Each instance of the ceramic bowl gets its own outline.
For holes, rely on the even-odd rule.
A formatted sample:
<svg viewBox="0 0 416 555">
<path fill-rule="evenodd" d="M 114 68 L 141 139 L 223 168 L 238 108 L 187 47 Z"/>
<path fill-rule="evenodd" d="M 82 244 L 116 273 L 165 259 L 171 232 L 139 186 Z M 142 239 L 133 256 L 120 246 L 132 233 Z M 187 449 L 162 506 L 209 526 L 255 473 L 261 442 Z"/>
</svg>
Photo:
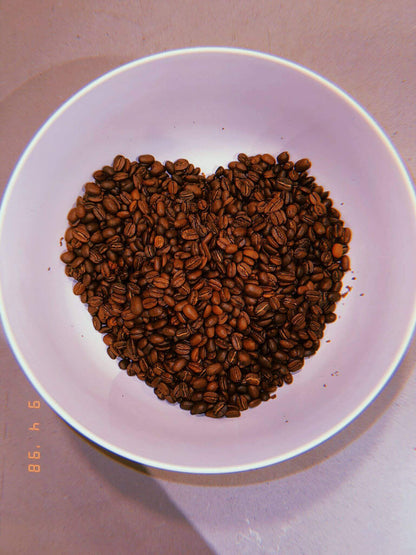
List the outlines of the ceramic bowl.
<svg viewBox="0 0 416 555">
<path fill-rule="evenodd" d="M 404 353 L 414 328 L 416 300 L 416 203 L 411 181 L 394 147 L 374 120 L 350 97 L 318 75 L 291 62 L 257 52 L 225 48 L 196 48 L 162 53 L 129 63 L 99 78 L 69 99 L 41 128 L 26 149 L 16 167 L 4 195 L 0 217 L 0 268 L 1 314 L 8 341 L 25 374 L 44 399 L 71 426 L 101 446 L 131 460 L 161 468 L 196 473 L 214 473 L 247 470 L 283 461 L 314 447 L 345 427 L 372 401 L 391 376 Z M 108 356 L 100 334 L 94 330 L 86 308 L 72 292 L 72 280 L 66 276 L 59 257 L 65 248 L 59 244 L 67 225 L 66 214 L 94 170 L 112 162 L 119 152 L 134 160 L 141 153 L 152 153 L 161 161 L 185 157 L 208 174 L 237 157 L 238 152 L 276 154 L 287 149 L 293 160 L 306 157 L 312 161 L 312 175 L 330 194 L 353 235 L 350 253 L 352 271 L 343 279 L 345 296 L 337 307 L 338 320 L 327 327 L 319 350 L 294 377 L 294 384 L 278 389 L 277 398 L 243 413 L 240 419 L 215 419 L 195 417 L 175 406 L 158 400 L 151 388 L 122 372 Z"/>
</svg>

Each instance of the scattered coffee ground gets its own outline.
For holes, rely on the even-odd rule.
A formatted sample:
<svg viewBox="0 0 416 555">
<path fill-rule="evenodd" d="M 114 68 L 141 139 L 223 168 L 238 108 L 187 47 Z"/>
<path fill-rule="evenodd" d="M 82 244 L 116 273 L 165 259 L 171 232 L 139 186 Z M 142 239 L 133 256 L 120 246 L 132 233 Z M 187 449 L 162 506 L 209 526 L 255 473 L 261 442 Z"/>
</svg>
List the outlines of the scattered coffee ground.
<svg viewBox="0 0 416 555">
<path fill-rule="evenodd" d="M 141 155 L 134 163 L 119 154 L 111 165 L 96 171 L 68 215 L 70 225 L 65 234 L 67 249 L 61 256 L 67 274 L 76 280 L 73 290 L 88 307 L 95 329 L 102 333 L 109 357 L 119 359 L 119 367 L 152 387 L 159 398 L 180 405 L 181 409 L 215 418 L 240 416 L 241 412 L 268 400 L 277 388 L 293 382 L 292 373 L 301 369 L 305 358 L 317 352 L 326 324 L 337 320 L 334 311 L 339 300 L 343 274 L 349 269 L 348 246 L 352 232 L 345 227 L 327 192 L 309 175 L 310 161 L 304 158 L 293 163 L 285 151 L 275 158 L 269 154 L 250 156 L 239 154 L 237 160 L 207 177 L 185 159 L 163 164 L 150 155 Z"/>
</svg>

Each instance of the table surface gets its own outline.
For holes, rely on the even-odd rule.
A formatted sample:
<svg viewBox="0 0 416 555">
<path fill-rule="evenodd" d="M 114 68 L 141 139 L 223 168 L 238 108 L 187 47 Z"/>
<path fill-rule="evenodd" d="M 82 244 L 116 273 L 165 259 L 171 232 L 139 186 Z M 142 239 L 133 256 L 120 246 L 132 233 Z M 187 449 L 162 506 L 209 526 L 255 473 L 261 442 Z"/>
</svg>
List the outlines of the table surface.
<svg viewBox="0 0 416 555">
<path fill-rule="evenodd" d="M 97 448 L 66 425 L 42 400 L 24 376 L 1 333 L 0 339 L 1 421 L 2 451 L 0 493 L 0 553 L 81 554 L 85 553 L 206 554 L 365 554 L 416 553 L 416 430 L 415 387 L 416 343 L 414 339 L 394 376 L 369 408 L 342 432 L 315 449 L 286 462 L 251 472 L 213 476 L 183 474 L 142 467 Z M 136 1 L 62 0 L 3 0 L 0 27 L 2 78 L 0 82 L 1 145 L 0 182 L 3 189 L 22 150 L 43 121 L 69 96 L 102 73 L 136 58 L 174 48 L 209 45 L 245 47 L 278 55 L 309 67 L 339 85 L 367 109 L 388 133 L 414 178 L 416 174 L 415 144 L 416 134 L 416 3 L 412 0 L 299 1 L 231 0 Z M 32 422 L 39 422 L 38 440 L 41 445 L 41 473 L 28 472 L 28 452 L 33 446 Z M 40 400 L 39 410 L 27 405 Z"/>
</svg>

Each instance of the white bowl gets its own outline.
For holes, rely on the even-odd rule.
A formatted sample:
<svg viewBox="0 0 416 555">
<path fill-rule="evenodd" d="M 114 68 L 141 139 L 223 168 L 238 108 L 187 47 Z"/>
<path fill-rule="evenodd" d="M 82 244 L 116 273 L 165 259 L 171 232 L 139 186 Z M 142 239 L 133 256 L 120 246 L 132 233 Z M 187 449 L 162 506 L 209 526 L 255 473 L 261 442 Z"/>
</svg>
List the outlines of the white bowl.
<svg viewBox="0 0 416 555">
<path fill-rule="evenodd" d="M 165 469 L 205 473 L 228 472 L 252 469 L 287 459 L 314 447 L 343 428 L 371 402 L 393 373 L 411 337 L 416 315 L 416 216 L 415 196 L 410 179 L 396 151 L 376 123 L 358 104 L 332 84 L 308 70 L 278 58 L 256 52 L 224 48 L 196 48 L 165 53 L 132 62 L 101 77 L 72 97 L 45 123 L 24 152 L 10 180 L 1 206 L 0 253 L 1 316 L 9 342 L 28 379 L 56 412 L 73 427 L 98 444 L 129 459 Z M 67 225 L 66 214 L 94 170 L 112 161 L 119 152 L 133 159 L 140 153 L 151 153 L 163 161 L 184 156 L 208 174 L 240 153 L 277 153 L 288 149 L 293 160 L 308 156 L 313 162 L 312 173 L 330 193 L 352 233 L 351 253 L 352 271 L 343 282 L 353 288 L 338 306 L 339 321 L 328 326 L 320 349 L 295 377 L 293 384 L 278 390 L 278 398 L 243 413 L 241 418 L 216 420 L 195 416 L 157 399 L 152 390 L 139 380 L 127 376 L 107 355 L 101 336 L 93 328 L 89 313 L 72 292 L 72 280 L 67 277 L 59 257 L 64 248 L 59 244 Z"/>
</svg>

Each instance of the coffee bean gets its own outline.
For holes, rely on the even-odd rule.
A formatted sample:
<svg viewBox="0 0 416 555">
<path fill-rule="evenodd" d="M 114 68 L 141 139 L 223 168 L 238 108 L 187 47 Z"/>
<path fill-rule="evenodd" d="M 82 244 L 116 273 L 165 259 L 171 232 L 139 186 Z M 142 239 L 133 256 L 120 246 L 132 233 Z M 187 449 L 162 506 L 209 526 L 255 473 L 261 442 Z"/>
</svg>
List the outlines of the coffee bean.
<svg viewBox="0 0 416 555">
<path fill-rule="evenodd" d="M 237 409 L 239 408 L 231 409 L 230 408 L 226 411 L 225 416 L 228 418 L 233 418 L 240 417 L 241 415 L 240 411 Z"/>
<path fill-rule="evenodd" d="M 332 247 L 332 255 L 336 258 L 342 258 L 342 257 L 344 253 L 344 249 L 343 245 L 339 243 L 335 243 Z"/>
<path fill-rule="evenodd" d="M 190 228 L 185 228 L 181 233 L 181 237 L 186 241 L 193 241 L 199 239 L 199 235 L 194 229 Z"/>
<path fill-rule="evenodd" d="M 182 310 L 185 316 L 189 319 L 193 321 L 197 320 L 199 316 L 198 313 L 194 307 L 190 304 L 186 304 L 183 308 Z"/>
<path fill-rule="evenodd" d="M 204 378 L 196 378 L 196 379 L 192 381 L 192 387 L 196 390 L 205 390 L 205 389 L 207 385 L 207 380 Z"/>
<path fill-rule="evenodd" d="M 159 344 L 164 343 L 165 339 L 165 337 L 161 335 L 157 334 L 153 334 L 149 336 L 149 341 L 154 344 L 158 345 Z"/>
<path fill-rule="evenodd" d="M 165 168 L 164 167 L 160 162 L 156 161 L 152 163 L 150 170 L 150 175 L 153 176 L 157 176 L 161 175 L 164 171 Z"/>
<path fill-rule="evenodd" d="M 206 391 L 203 395 L 203 399 L 206 403 L 211 404 L 216 404 L 218 400 L 219 396 L 218 393 L 217 393 L 213 391 Z"/>
<path fill-rule="evenodd" d="M 158 288 L 159 289 L 167 289 L 169 286 L 169 276 L 165 275 L 161 275 L 154 278 L 153 282 L 154 286 Z"/>
<path fill-rule="evenodd" d="M 103 201 L 103 206 L 106 211 L 112 214 L 116 214 L 119 210 L 120 209 L 120 205 L 116 199 L 115 198 L 106 197 Z"/>
<path fill-rule="evenodd" d="M 277 157 L 277 162 L 282 165 L 288 162 L 289 160 L 289 153 L 285 151 L 285 152 L 280 153 Z"/>
<path fill-rule="evenodd" d="M 344 272 L 348 271 L 350 268 L 350 261 L 348 256 L 344 255 L 341 259 L 341 267 Z"/>
<path fill-rule="evenodd" d="M 254 312 L 257 317 L 261 317 L 265 315 L 263 314 L 266 314 L 270 307 L 269 303 L 266 301 L 264 301 L 256 305 Z"/>
<path fill-rule="evenodd" d="M 86 288 L 84 284 L 82 282 L 78 282 L 74 285 L 73 289 L 73 293 L 76 295 L 82 295 L 84 292 Z"/>
<path fill-rule="evenodd" d="M 208 376 L 212 376 L 217 374 L 222 371 L 223 366 L 219 363 L 215 363 L 208 365 L 206 369 L 206 372 Z"/>
<path fill-rule="evenodd" d="M 207 403 L 203 401 L 199 401 L 201 402 L 194 403 L 190 411 L 192 415 L 203 414 L 207 409 Z"/>
<path fill-rule="evenodd" d="M 233 333 L 231 337 L 231 341 L 233 348 L 237 351 L 241 350 L 243 345 L 242 340 L 242 335 L 238 333 Z"/>
<path fill-rule="evenodd" d="M 216 336 L 220 338 L 225 339 L 228 335 L 227 329 L 223 326 L 221 325 L 217 325 L 215 328 L 215 332 Z"/>
<path fill-rule="evenodd" d="M 141 155 L 138 157 L 138 161 L 142 164 L 148 165 L 152 164 L 155 160 L 154 156 L 153 156 L 149 154 L 143 154 L 145 155 Z"/>
<path fill-rule="evenodd" d="M 244 279 L 249 277 L 251 273 L 252 270 L 250 265 L 244 262 L 238 263 L 236 269 L 238 274 Z"/>
<path fill-rule="evenodd" d="M 185 170 L 189 166 L 189 162 L 185 159 L 178 159 L 174 164 L 174 169 L 177 173 L 178 172 Z"/>
<path fill-rule="evenodd" d="M 81 243 L 85 243 L 89 241 L 90 237 L 90 235 L 84 225 L 80 225 L 72 229 L 72 234 L 74 239 Z"/>
<path fill-rule="evenodd" d="M 275 158 L 272 155 L 268 154 L 264 154 L 261 156 L 261 160 L 267 164 L 272 166 L 277 163 L 276 162 Z"/>
<path fill-rule="evenodd" d="M 307 170 L 311 167 L 311 163 L 309 159 L 304 158 L 297 161 L 294 166 L 297 172 L 303 172 Z"/>
<path fill-rule="evenodd" d="M 259 286 L 255 284 L 249 283 L 245 286 L 244 290 L 246 294 L 250 297 L 254 298 L 258 298 L 261 297 L 263 293 L 263 289 Z"/>
<path fill-rule="evenodd" d="M 66 264 L 71 264 L 75 258 L 77 256 L 73 253 L 75 252 L 69 252 L 69 251 L 62 254 L 61 253 L 60 259 Z"/>
</svg>

